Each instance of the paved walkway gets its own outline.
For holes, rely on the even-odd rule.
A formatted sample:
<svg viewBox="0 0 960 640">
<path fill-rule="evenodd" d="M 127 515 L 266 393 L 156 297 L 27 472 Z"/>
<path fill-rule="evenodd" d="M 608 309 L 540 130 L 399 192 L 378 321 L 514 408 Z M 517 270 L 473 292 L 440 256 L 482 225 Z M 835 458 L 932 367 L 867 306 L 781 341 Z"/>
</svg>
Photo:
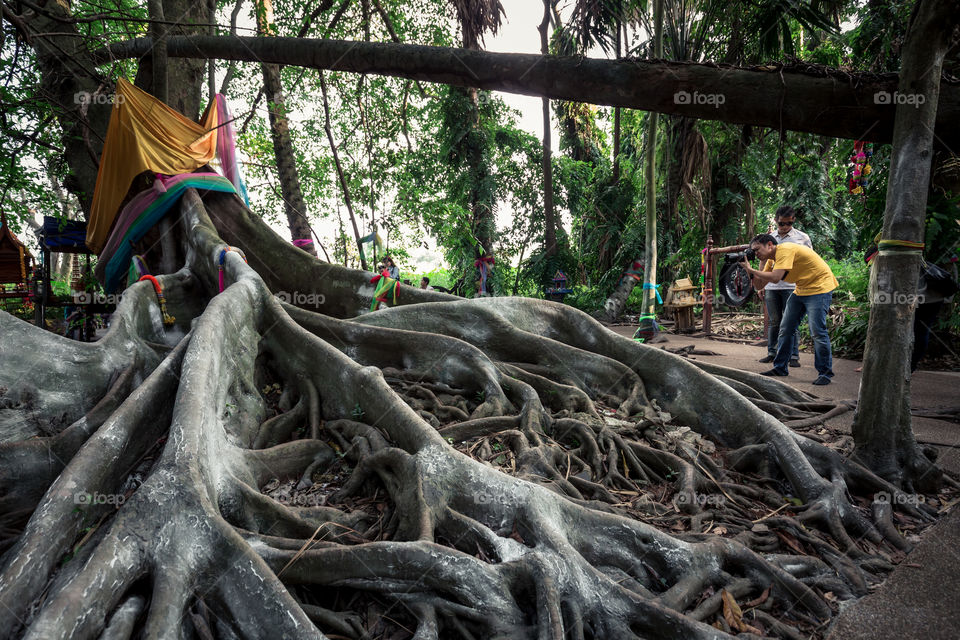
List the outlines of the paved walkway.
<svg viewBox="0 0 960 640">
<path fill-rule="evenodd" d="M 834 622 L 828 640 L 960 640 L 960 508 L 955 507 L 952 512 L 924 533 L 919 544 L 876 591 L 847 607 Z M 816 378 L 812 354 L 800 353 L 801 369 L 790 369 L 790 375 L 780 380 L 818 396 L 838 400 L 857 400 L 861 374 L 854 371 L 860 362 L 835 358 L 833 366 L 835 377 L 831 386 L 814 386 L 810 383 Z M 695 359 L 756 372 L 766 371 L 770 367 L 757 361 L 766 355 L 766 348 L 724 341 L 665 334 L 668 342 L 654 345 L 675 348 L 693 344 L 698 350 L 715 351 L 718 356 L 690 356 Z M 914 373 L 911 387 L 912 405 L 928 409 L 960 406 L 960 373 L 925 371 Z M 937 445 L 940 463 L 951 470 L 960 471 L 960 424 L 914 416 L 914 430 L 919 441 Z M 827 423 L 832 427 L 850 431 L 854 412 L 848 412 Z M 616 326 L 610 328 L 621 335 L 632 336 L 635 326 Z"/>
</svg>

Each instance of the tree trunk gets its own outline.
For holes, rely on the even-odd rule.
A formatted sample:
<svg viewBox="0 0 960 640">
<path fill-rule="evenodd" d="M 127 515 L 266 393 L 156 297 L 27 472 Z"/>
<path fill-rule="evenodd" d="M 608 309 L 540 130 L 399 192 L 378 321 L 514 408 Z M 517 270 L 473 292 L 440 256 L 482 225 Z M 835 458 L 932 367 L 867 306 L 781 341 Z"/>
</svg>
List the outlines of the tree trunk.
<svg viewBox="0 0 960 640">
<path fill-rule="evenodd" d="M 359 231 L 357 224 L 348 183 L 339 156 L 338 148 L 333 137 L 327 87 L 322 70 L 319 75 L 321 89 L 325 122 L 324 127 L 333 157 L 338 178 L 344 198 L 345 205 L 347 209 L 355 240 L 362 269 L 368 272 L 368 266 L 364 252 Z M 343 258 L 346 265 L 346 251 Z"/>
<path fill-rule="evenodd" d="M 491 191 L 488 184 L 490 177 L 490 169 L 484 155 L 481 144 L 472 144 L 468 150 L 467 159 L 469 178 L 469 203 L 472 214 L 472 227 L 477 243 L 475 259 L 493 255 L 493 245 L 496 232 L 496 223 Z M 471 120 L 468 126 L 476 130 L 480 127 L 480 113 L 478 95 L 478 88 L 469 87 L 464 90 L 472 106 L 468 116 Z"/>
<path fill-rule="evenodd" d="M 645 193 L 646 215 L 645 244 L 646 266 L 644 277 L 644 288 L 642 300 L 642 315 L 647 316 L 655 316 L 656 311 L 657 289 L 657 179 L 656 164 L 658 113 L 652 111 L 648 116 L 648 130 L 647 137 L 645 179 L 646 185 Z M 659 60 L 663 56 L 662 33 L 662 25 L 663 0 L 655 0 L 654 17 L 654 57 Z"/>
<path fill-rule="evenodd" d="M 167 56 L 165 40 L 167 29 L 165 22 L 162 0 L 149 0 L 148 7 L 150 21 L 150 31 L 152 39 L 155 44 L 151 51 L 151 61 L 152 75 L 151 92 L 157 99 L 166 104 L 168 100 L 168 83 Z"/>
<path fill-rule="evenodd" d="M 496 223 L 492 191 L 489 187 L 490 175 L 490 168 L 484 154 L 484 145 L 491 143 L 485 141 L 480 143 L 481 135 L 476 135 L 474 144 L 470 144 L 467 155 L 470 209 L 472 213 L 472 228 L 477 243 L 474 256 L 476 260 L 487 257 L 493 257 L 494 241 L 496 234 Z M 475 86 L 469 85 L 464 89 L 472 106 L 467 115 L 470 120 L 467 126 L 479 132 L 481 116 L 478 95 L 479 89 Z M 469 36 L 467 24 L 462 24 L 464 46 L 470 51 L 479 51 L 479 39 Z M 488 277 L 486 293 L 490 293 L 491 281 Z"/>
<path fill-rule="evenodd" d="M 292 241 L 309 241 L 309 244 L 303 243 L 302 249 L 314 256 L 318 255 L 314 243 L 300 184 L 294 146 L 289 130 L 289 126 L 280 75 L 280 65 L 264 63 L 262 67 L 265 95 L 267 102 L 271 134 L 276 162 L 278 180 L 280 185 L 284 208 Z M 266 35 L 274 35 L 272 0 L 257 0 L 256 6 L 258 31 Z"/>
<path fill-rule="evenodd" d="M 656 155 L 658 114 L 652 111 L 648 116 L 647 127 L 645 181 L 646 222 L 645 235 L 645 261 L 634 260 L 631 269 L 622 276 L 615 291 L 607 300 L 604 307 L 605 317 L 608 322 L 614 322 L 623 312 L 627 301 L 638 280 L 631 272 L 637 272 L 637 265 L 644 264 L 643 279 L 644 286 L 641 307 L 641 314 L 650 318 L 641 318 L 640 329 L 650 336 L 654 333 L 655 325 L 656 284 L 657 252 L 656 174 Z M 654 57 L 659 59 L 662 55 L 662 0 L 655 0 L 654 19 L 655 30 L 654 41 Z"/>
<path fill-rule="evenodd" d="M 898 106 L 880 252 L 873 265 L 875 286 L 871 286 L 872 301 L 857 412 L 853 426 L 855 457 L 882 477 L 908 490 L 932 488 L 940 482 L 940 474 L 920 450 L 913 436 L 910 414 L 910 363 L 913 344 L 913 321 L 922 251 L 884 245 L 885 240 L 923 244 L 926 208 L 932 158 L 933 126 L 937 113 L 943 60 L 958 24 L 956 7 L 948 2 L 921 0 L 915 7 L 903 52 L 899 96 L 922 96 L 924 100 Z"/>
<path fill-rule="evenodd" d="M 157 295 L 146 281 L 126 289 L 107 334 L 94 345 L 71 342 L 0 313 L 0 638 L 125 637 L 307 638 L 380 636 L 543 638 L 577 637 L 729 640 L 722 591 L 742 602 L 758 598 L 816 625 L 833 615 L 822 591 L 843 602 L 864 594 L 890 565 L 851 536 L 906 546 L 885 511 L 872 510 L 880 531 L 846 497 L 888 491 L 891 505 L 920 521 L 934 512 L 833 450 L 788 429 L 782 420 L 816 419 L 825 408 L 806 394 L 763 376 L 692 361 L 621 338 L 569 306 L 529 299 L 462 300 L 435 292 L 405 289 L 396 307 L 368 313 L 373 291 L 366 273 L 317 261 L 279 237 L 234 195 L 187 191 L 177 216 L 184 268 L 159 280 L 172 324 L 163 322 Z M 761 610 L 764 628 L 780 636 L 797 633 Z M 44 58 L 43 76 L 61 74 L 71 59 Z M 219 252 L 229 243 L 246 253 L 227 252 L 222 266 L 225 289 L 218 293 Z M 734 449 L 707 456 L 706 437 Z M 743 513 L 768 513 L 761 531 Z M 671 493 L 672 502 L 652 499 L 651 487 Z M 793 555 L 797 544 L 823 556 Z M 697 433 L 674 438 L 679 424 Z M 787 489 L 803 506 L 783 501 Z M 749 486 L 759 474 L 767 490 Z"/>
<path fill-rule="evenodd" d="M 747 188 L 740 179 L 739 173 L 750 142 L 750 126 L 743 126 L 741 130 L 741 134 L 734 143 L 734 150 L 729 161 L 722 169 L 722 185 L 732 193 L 740 196 L 740 200 L 731 199 L 724 207 L 716 224 L 711 227 L 717 232 L 726 227 L 728 220 L 737 220 L 737 243 L 745 243 L 750 241 L 754 235 L 755 222 L 752 197 Z"/>
<path fill-rule="evenodd" d="M 199 118 L 202 105 L 202 88 L 206 75 L 206 60 L 202 58 L 186 59 L 170 56 L 167 52 L 167 104 L 194 121 Z M 196 35 L 202 37 L 212 37 L 203 35 L 207 30 L 204 25 L 214 21 L 209 12 L 209 4 L 201 0 L 163 0 L 163 11 L 168 21 L 176 23 L 176 34 Z M 168 28 L 168 39 L 172 31 Z"/>
<path fill-rule="evenodd" d="M 613 183 L 615 187 L 619 184 L 620 176 L 621 129 L 621 109 L 618 105 L 614 110 L 613 141 Z M 616 6 L 617 16 L 615 23 L 616 34 L 615 35 L 615 58 L 618 62 L 621 57 L 621 21 L 619 16 L 621 7 L 621 1 L 617 0 Z"/>
<path fill-rule="evenodd" d="M 544 254 L 547 259 L 556 253 L 556 237 L 557 225 L 555 219 L 551 148 L 551 141 L 552 129 L 550 119 L 550 101 L 545 96 L 542 101 L 543 135 L 543 149 L 542 164 L 543 178 L 545 239 Z M 541 51 L 543 55 L 549 55 L 548 35 L 552 6 L 552 0 L 543 0 L 544 10 L 543 19 L 539 26 L 539 30 L 541 41 Z"/>
<path fill-rule="evenodd" d="M 867 593 L 860 572 L 878 569 L 845 561 L 844 551 L 858 550 L 847 529 L 880 541 L 880 534 L 847 502 L 846 489 L 901 493 L 828 448 L 793 433 L 773 416 L 809 417 L 810 396 L 762 376 L 695 363 L 617 336 L 569 306 L 529 299 L 464 300 L 431 291 L 404 290 L 397 307 L 367 314 L 373 291 L 365 273 L 320 262 L 284 242 L 233 195 L 187 192 L 179 215 L 188 263 L 178 275 L 159 277 L 174 324 L 163 325 L 150 283 L 133 284 L 118 306 L 110 332 L 94 345 L 70 343 L 0 312 L 0 386 L 5 389 L 0 417 L 0 480 L 5 528 L 0 543 L 0 638 L 109 637 L 122 625 L 126 636 L 202 635 L 209 625 L 228 637 L 319 637 L 323 633 L 358 638 L 390 610 L 404 627 L 422 632 L 467 630 L 473 637 L 562 637 L 586 625 L 599 637 L 698 640 L 732 638 L 705 622 L 721 618 L 719 597 L 701 604 L 703 591 L 722 587 L 744 599 L 762 596 L 825 620 L 832 612 L 807 581 L 831 590 L 836 601 Z M 813 549 L 824 549 L 833 564 L 793 553 L 774 536 L 753 536 L 738 523 L 756 489 L 736 487 L 740 472 L 720 466 L 720 458 L 787 484 L 807 508 L 784 510 L 779 494 L 750 508 L 782 511 L 764 524 L 780 527 Z M 768 554 L 767 560 L 737 540 L 704 533 L 684 541 L 630 516 L 621 503 L 650 484 L 673 487 L 676 507 L 635 504 L 699 532 L 706 518 Z M 718 459 L 662 435 L 667 411 L 676 423 L 737 449 Z M 217 295 L 217 253 L 226 244 L 243 248 L 249 261 L 228 252 L 223 266 L 226 289 Z M 600 418 L 595 388 L 618 418 Z M 280 303 L 269 288 L 295 298 L 310 310 Z M 56 350 L 56 361 L 35 356 Z"/>
<path fill-rule="evenodd" d="M 151 53 L 151 92 L 157 99 L 166 104 L 170 105 L 168 90 L 169 82 L 168 56 L 166 50 L 166 40 L 167 28 L 165 20 L 165 11 L 162 0 L 149 0 L 148 9 L 150 20 L 150 31 L 153 40 L 156 44 Z M 174 240 L 174 229 L 169 217 L 165 216 L 158 223 L 161 250 L 159 269 L 159 273 L 172 273 L 177 270 L 176 244 Z M 184 60 L 179 60 L 182 69 Z M 187 61 L 196 63 L 195 59 Z"/>
<path fill-rule="evenodd" d="M 387 43 L 342 42 L 291 38 L 265 38 L 193 36 L 168 38 L 168 55 L 175 57 L 198 57 L 271 63 L 393 76 L 447 84 L 666 113 L 702 119 L 814 133 L 835 137 L 887 142 L 892 139 L 894 108 L 890 100 L 876 100 L 876 93 L 890 98 L 897 87 L 896 79 L 848 72 L 815 76 L 800 69 L 763 68 L 729 69 L 691 63 L 599 60 L 589 58 L 496 53 L 449 48 Z M 960 148 L 960 87 L 945 84 L 936 119 L 936 144 L 943 147 Z M 139 39 L 105 48 L 95 54 L 100 61 L 141 56 L 150 49 L 149 39 Z M 674 95 L 680 92 L 723 95 L 723 101 L 677 100 Z"/>
</svg>

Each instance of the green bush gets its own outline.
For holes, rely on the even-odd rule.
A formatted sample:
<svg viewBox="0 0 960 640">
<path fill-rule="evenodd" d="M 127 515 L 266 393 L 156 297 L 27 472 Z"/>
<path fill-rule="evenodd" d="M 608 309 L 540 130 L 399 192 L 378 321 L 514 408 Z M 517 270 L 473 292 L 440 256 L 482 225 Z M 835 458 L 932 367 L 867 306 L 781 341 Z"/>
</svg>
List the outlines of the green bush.
<svg viewBox="0 0 960 640">
<path fill-rule="evenodd" d="M 851 358 L 861 358 L 865 344 L 869 315 L 868 289 L 869 285 L 869 268 L 859 255 L 843 260 L 827 259 L 828 264 L 840 283 L 834 292 L 831 310 L 831 320 L 828 325 L 834 355 Z"/>
</svg>

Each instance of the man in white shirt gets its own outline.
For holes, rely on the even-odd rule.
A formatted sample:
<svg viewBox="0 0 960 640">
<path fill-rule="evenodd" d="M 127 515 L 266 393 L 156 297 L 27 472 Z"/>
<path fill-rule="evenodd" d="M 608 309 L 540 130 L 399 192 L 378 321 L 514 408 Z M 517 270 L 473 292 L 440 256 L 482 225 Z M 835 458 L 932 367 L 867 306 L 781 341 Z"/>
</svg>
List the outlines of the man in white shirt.
<svg viewBox="0 0 960 640">
<path fill-rule="evenodd" d="M 779 333 L 781 320 L 788 299 L 794 291 L 796 285 L 782 280 L 776 283 L 768 283 L 764 289 L 759 293 L 765 304 L 769 316 L 768 345 L 768 355 L 758 361 L 764 363 L 773 362 L 778 347 L 777 340 Z M 808 235 L 794 227 L 795 221 L 795 211 L 790 205 L 784 205 L 777 210 L 775 217 L 777 229 L 771 233 L 778 243 L 796 243 L 812 249 L 812 244 Z M 799 330 L 792 337 L 791 359 L 789 363 L 791 367 L 800 367 L 798 350 L 799 336 Z"/>
</svg>

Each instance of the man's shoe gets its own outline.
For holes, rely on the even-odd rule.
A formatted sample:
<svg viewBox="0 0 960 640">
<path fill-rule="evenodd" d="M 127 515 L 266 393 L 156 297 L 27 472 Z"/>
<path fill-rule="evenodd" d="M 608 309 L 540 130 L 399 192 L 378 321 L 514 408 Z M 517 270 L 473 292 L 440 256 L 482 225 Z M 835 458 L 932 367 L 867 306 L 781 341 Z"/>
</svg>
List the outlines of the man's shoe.
<svg viewBox="0 0 960 640">
<path fill-rule="evenodd" d="M 790 367 L 797 368 L 801 367 L 801 365 L 799 359 L 794 359 L 790 360 L 789 365 Z"/>
<path fill-rule="evenodd" d="M 775 377 L 785 377 L 789 374 L 785 372 L 781 372 L 776 369 L 771 369 L 771 370 L 763 372 L 762 371 L 760 375 Z"/>
<path fill-rule="evenodd" d="M 831 384 L 831 379 L 825 376 L 820 375 L 812 384 L 815 385 L 822 386 Z"/>
<path fill-rule="evenodd" d="M 758 362 L 763 363 L 770 363 L 774 361 L 775 357 L 770 355 L 758 360 Z"/>
</svg>

